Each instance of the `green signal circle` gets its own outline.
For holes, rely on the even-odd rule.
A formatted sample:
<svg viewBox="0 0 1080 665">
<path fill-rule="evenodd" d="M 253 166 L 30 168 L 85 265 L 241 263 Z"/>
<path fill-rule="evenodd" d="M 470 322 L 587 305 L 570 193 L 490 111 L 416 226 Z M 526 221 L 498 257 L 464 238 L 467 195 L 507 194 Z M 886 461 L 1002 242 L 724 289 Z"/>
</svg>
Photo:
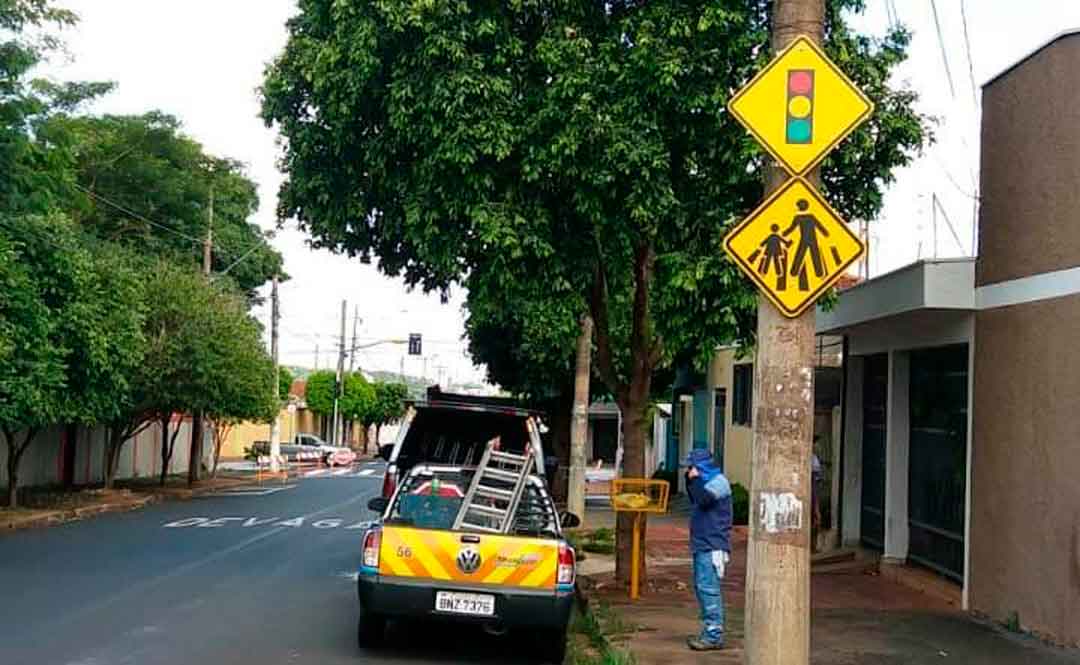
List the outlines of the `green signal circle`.
<svg viewBox="0 0 1080 665">
<path fill-rule="evenodd" d="M 787 127 L 787 138 L 789 142 L 803 143 L 809 141 L 811 136 L 811 126 L 808 120 L 799 119 L 789 120 Z"/>
</svg>

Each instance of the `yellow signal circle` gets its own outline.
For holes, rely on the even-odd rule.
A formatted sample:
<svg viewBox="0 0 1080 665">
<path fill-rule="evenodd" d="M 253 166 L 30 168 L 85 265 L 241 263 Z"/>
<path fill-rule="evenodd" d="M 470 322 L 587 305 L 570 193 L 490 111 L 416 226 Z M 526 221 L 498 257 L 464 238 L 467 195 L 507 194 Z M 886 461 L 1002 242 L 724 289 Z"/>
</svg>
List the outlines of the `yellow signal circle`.
<svg viewBox="0 0 1080 665">
<path fill-rule="evenodd" d="M 812 109 L 812 104 L 810 99 L 805 96 L 796 96 L 789 101 L 789 111 L 790 115 L 796 118 L 803 118 L 809 115 Z"/>
</svg>

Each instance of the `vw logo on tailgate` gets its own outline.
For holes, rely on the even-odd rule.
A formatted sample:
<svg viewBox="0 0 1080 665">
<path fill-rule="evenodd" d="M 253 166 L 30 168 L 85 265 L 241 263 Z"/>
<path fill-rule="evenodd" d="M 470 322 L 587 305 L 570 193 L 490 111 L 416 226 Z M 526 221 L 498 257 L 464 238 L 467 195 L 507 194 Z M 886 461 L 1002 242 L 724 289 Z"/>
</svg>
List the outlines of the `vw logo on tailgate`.
<svg viewBox="0 0 1080 665">
<path fill-rule="evenodd" d="M 475 548 L 469 547 L 465 547 L 460 550 L 456 558 L 456 565 L 464 574 L 471 574 L 476 572 L 481 566 L 481 558 L 480 554 Z"/>
</svg>

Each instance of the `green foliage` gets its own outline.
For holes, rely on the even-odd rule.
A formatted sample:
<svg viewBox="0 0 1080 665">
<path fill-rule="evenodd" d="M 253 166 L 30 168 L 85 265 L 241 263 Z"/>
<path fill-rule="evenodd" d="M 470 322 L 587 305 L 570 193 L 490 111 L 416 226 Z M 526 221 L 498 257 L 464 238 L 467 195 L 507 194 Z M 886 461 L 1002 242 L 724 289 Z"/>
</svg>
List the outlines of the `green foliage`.
<svg viewBox="0 0 1080 665">
<path fill-rule="evenodd" d="M 573 665 L 632 665 L 637 662 L 632 653 L 612 645 L 611 638 L 624 637 L 635 629 L 626 623 L 615 610 L 603 602 L 584 607 L 576 606 L 571 616 L 569 627 L 570 639 L 567 662 Z M 584 646 L 575 636 L 581 636 Z"/>
<path fill-rule="evenodd" d="M 144 341 L 142 328 L 145 315 L 141 276 L 131 256 L 87 245 L 79 230 L 61 215 L 0 217 L 0 255 L 5 259 L 0 275 L 3 290 L 0 299 L 0 329 L 4 334 L 0 349 L 0 423 L 8 448 L 8 478 L 14 500 L 19 463 L 39 430 L 57 422 L 93 424 L 110 421 L 129 407 L 130 379 L 143 361 Z M 22 441 L 15 440 L 18 431 L 23 431 Z"/>
<path fill-rule="evenodd" d="M 362 423 L 366 425 L 373 423 L 372 419 L 376 412 L 376 389 L 374 385 L 368 382 L 360 372 L 353 372 L 345 375 L 342 395 L 339 401 L 339 410 L 345 420 Z"/>
<path fill-rule="evenodd" d="M 370 424 L 381 426 L 394 423 L 400 420 L 405 412 L 405 403 L 409 396 L 408 389 L 405 383 L 377 381 L 373 384 L 374 392 L 374 397 L 370 419 Z"/>
<path fill-rule="evenodd" d="M 732 489 L 733 524 L 737 525 L 747 525 L 749 518 L 749 493 L 747 489 L 739 483 L 734 483 Z"/>
<path fill-rule="evenodd" d="M 8 449 L 8 475 L 14 501 L 19 461 L 41 428 L 63 422 L 107 426 L 106 483 L 110 483 L 121 445 L 152 420 L 202 410 L 219 422 L 270 418 L 277 410 L 270 360 L 262 348 L 260 325 L 247 314 L 247 302 L 235 284 L 248 294 L 281 269 L 281 260 L 257 226 L 247 223 L 258 203 L 255 188 L 239 163 L 210 156 L 198 144 L 180 133 L 178 121 L 164 114 L 91 117 L 76 114 L 82 104 L 111 90 L 111 84 L 87 82 L 59 83 L 29 79 L 29 72 L 59 44 L 54 31 L 75 24 L 75 14 L 56 8 L 47 0 L 2 0 L 0 4 L 0 181 L 0 427 Z M 198 270 L 211 190 L 215 199 L 215 269 L 229 269 L 229 276 L 208 281 Z"/>
<path fill-rule="evenodd" d="M 516 392 L 538 392 L 566 375 L 578 315 L 591 305 L 608 351 L 600 354 L 598 369 L 613 393 L 686 353 L 703 360 L 718 343 L 753 337 L 756 294 L 721 251 L 722 232 L 761 199 L 764 154 L 723 108 L 729 97 L 766 59 L 770 3 L 582 3 L 546 2 L 440 5 L 307 0 L 290 24 L 287 49 L 268 69 L 263 89 L 263 117 L 285 136 L 279 217 L 297 219 L 318 245 L 359 256 L 378 255 L 381 269 L 427 289 L 445 289 L 468 274 L 471 345 L 475 356 L 490 361 L 494 379 Z M 910 37 L 898 28 L 878 40 L 852 34 L 842 20 L 842 11 L 862 9 L 855 0 L 830 0 L 827 49 L 879 106 L 875 116 L 824 163 L 823 180 L 828 197 L 848 219 L 871 219 L 881 207 L 881 190 L 927 139 L 925 120 L 912 111 L 913 93 L 888 87 L 889 74 L 905 54 Z"/>
<path fill-rule="evenodd" d="M 208 155 L 200 144 L 183 134 L 178 120 L 159 111 L 141 115 L 92 117 L 55 113 L 39 124 L 39 140 L 53 147 L 65 167 L 60 179 L 64 184 L 58 203 L 87 230 L 98 237 L 124 245 L 138 247 L 140 252 L 166 256 L 197 266 L 203 262 L 202 238 L 206 236 L 211 195 L 214 201 L 212 270 L 229 270 L 228 276 L 249 295 L 282 269 L 281 257 L 258 226 L 248 221 L 259 206 L 255 183 L 245 175 L 243 163 Z"/>
<path fill-rule="evenodd" d="M 321 370 L 313 372 L 308 376 L 305 391 L 305 399 L 308 409 L 321 416 L 327 416 L 332 415 L 336 386 L 336 373 L 331 370 Z"/>
<path fill-rule="evenodd" d="M 278 371 L 279 373 L 279 378 L 278 395 L 280 400 L 285 401 L 289 398 L 292 384 L 295 379 L 293 372 L 288 367 L 280 366 Z"/>
</svg>

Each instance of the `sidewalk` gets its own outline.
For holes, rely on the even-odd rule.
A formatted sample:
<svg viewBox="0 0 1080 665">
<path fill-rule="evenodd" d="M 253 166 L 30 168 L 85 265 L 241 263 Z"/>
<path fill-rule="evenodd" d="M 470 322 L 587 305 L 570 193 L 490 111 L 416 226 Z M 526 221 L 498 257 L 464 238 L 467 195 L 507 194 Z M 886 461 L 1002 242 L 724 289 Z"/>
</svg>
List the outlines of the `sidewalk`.
<svg viewBox="0 0 1080 665">
<path fill-rule="evenodd" d="M 1080 665 L 1080 651 L 1054 649 L 1027 637 L 1007 633 L 997 627 L 974 620 L 943 599 L 901 585 L 857 565 L 831 566 L 816 569 L 811 579 L 811 662 L 815 665 L 942 665 L 947 663 L 989 665 L 1041 664 L 1052 665 Z M 741 664 L 743 656 L 744 604 L 747 527 L 736 527 L 733 533 L 733 559 L 723 584 L 728 648 L 719 652 L 695 653 L 686 648 L 685 639 L 699 630 L 696 600 L 692 589 L 685 513 L 675 503 L 676 514 L 651 517 L 647 531 L 648 582 L 638 603 L 630 603 L 627 592 L 616 587 L 611 563 L 605 571 L 582 572 L 582 586 L 592 601 L 609 605 L 634 631 L 617 641 L 635 657 L 637 665 Z M 587 522 L 590 529 L 615 522 L 610 511 L 589 510 Z"/>
<path fill-rule="evenodd" d="M 67 492 L 41 492 L 31 497 L 28 506 L 12 510 L 4 507 L 0 507 L 0 531 L 42 527 L 83 519 L 100 514 L 135 510 L 158 499 L 154 496 L 142 495 L 126 490 L 104 490 L 98 489 Z"/>
<path fill-rule="evenodd" d="M 255 481 L 254 475 L 220 475 L 215 479 L 207 478 L 188 488 L 186 477 L 170 476 L 163 487 L 156 478 L 117 481 L 117 488 L 112 490 L 96 489 L 67 490 L 59 489 L 30 490 L 24 498 L 24 506 L 13 510 L 0 506 L 0 531 L 46 527 L 87 518 L 103 514 L 136 510 L 154 502 L 171 499 L 187 499 L 204 494 L 227 489 L 253 485 Z"/>
</svg>

